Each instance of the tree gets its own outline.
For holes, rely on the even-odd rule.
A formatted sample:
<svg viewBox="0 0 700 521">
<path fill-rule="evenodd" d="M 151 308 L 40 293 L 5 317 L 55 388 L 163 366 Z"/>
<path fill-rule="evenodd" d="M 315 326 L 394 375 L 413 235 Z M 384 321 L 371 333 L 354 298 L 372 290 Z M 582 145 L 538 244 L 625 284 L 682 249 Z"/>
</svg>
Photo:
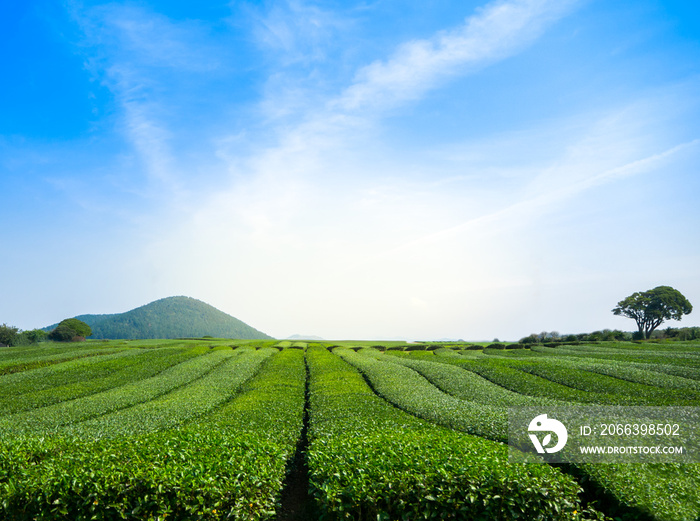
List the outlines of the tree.
<svg viewBox="0 0 700 521">
<path fill-rule="evenodd" d="M 47 333 L 45 331 L 38 329 L 35 329 L 27 331 L 20 331 L 16 338 L 14 345 L 19 346 L 26 346 L 36 344 L 42 341 L 47 337 Z"/>
<path fill-rule="evenodd" d="M 60 341 L 70 341 L 77 338 L 82 339 L 92 334 L 90 326 L 84 322 L 74 318 L 66 319 L 60 322 L 55 329 L 50 332 L 48 336 L 51 340 Z"/>
<path fill-rule="evenodd" d="M 39 329 L 32 329 L 34 330 L 25 331 L 21 332 L 20 335 L 26 343 L 31 344 L 35 344 L 40 342 L 46 338 L 48 334 L 44 331 Z"/>
<path fill-rule="evenodd" d="M 75 330 L 66 325 L 61 323 L 49 333 L 48 338 L 51 340 L 61 342 L 67 342 L 72 341 L 73 338 L 78 336 Z"/>
<path fill-rule="evenodd" d="M 639 330 L 639 335 L 643 338 L 648 339 L 653 331 L 667 319 L 681 320 L 682 316 L 691 313 L 693 305 L 677 290 L 668 286 L 660 286 L 644 292 L 637 292 L 619 302 L 612 312 L 616 315 L 621 315 L 635 320 Z"/>
<path fill-rule="evenodd" d="M 11 326 L 6 325 L 8 324 L 3 324 L 0 328 L 0 344 L 7 346 L 11 346 L 15 343 L 18 333 L 18 328 Z"/>
<path fill-rule="evenodd" d="M 66 325 L 72 329 L 76 332 L 77 336 L 86 337 L 90 336 L 92 333 L 91 327 L 84 322 L 75 318 L 71 318 L 62 321 L 59 325 L 62 324 Z"/>
</svg>

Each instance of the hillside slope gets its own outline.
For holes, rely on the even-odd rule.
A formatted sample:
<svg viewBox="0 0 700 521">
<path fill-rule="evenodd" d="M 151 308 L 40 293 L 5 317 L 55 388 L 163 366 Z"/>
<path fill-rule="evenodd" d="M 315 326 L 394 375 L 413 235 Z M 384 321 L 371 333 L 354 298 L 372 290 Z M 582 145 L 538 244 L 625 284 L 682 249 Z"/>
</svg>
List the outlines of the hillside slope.
<svg viewBox="0 0 700 521">
<path fill-rule="evenodd" d="M 193 298 L 182 296 L 161 299 L 124 313 L 107 315 L 83 315 L 75 317 L 91 326 L 93 333 L 90 338 L 97 339 L 135 339 L 178 338 L 210 336 L 220 338 L 249 339 L 270 339 L 271 337 L 208 304 Z"/>
</svg>

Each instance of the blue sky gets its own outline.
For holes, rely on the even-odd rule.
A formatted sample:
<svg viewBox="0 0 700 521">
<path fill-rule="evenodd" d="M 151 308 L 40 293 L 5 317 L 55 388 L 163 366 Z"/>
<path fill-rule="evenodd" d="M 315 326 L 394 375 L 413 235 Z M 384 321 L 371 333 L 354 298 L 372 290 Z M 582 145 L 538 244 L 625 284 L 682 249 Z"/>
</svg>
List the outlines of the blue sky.
<svg viewBox="0 0 700 521">
<path fill-rule="evenodd" d="M 0 320 L 27 330 L 82 313 L 118 313 L 166 296 L 186 295 L 201 299 L 271 335 L 314 334 L 325 338 L 514 339 L 544 330 L 571 333 L 607 328 L 634 329 L 634 323 L 609 312 L 622 297 L 660 285 L 671 285 L 700 307 L 700 172 L 700 8 L 687 1 L 517 0 L 485 1 L 161 1 L 111 2 L 34 0 L 0 5 L 0 46 L 3 58 L 0 86 L 0 213 L 5 247 L 0 258 L 3 287 Z M 698 326 L 697 311 L 678 324 Z"/>
</svg>

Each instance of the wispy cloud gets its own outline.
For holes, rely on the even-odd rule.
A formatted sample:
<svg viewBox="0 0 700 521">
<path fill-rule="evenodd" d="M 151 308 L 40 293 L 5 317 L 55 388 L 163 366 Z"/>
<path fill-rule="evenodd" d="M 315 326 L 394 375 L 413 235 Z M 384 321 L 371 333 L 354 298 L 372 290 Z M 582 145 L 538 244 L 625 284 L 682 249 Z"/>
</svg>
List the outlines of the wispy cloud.
<svg viewBox="0 0 700 521">
<path fill-rule="evenodd" d="M 265 129 L 267 146 L 254 145 L 248 150 L 243 150 L 240 139 L 222 140 L 219 156 L 236 158 L 230 162 L 238 183 L 226 192 L 229 200 L 238 200 L 238 211 L 258 218 L 244 220 L 255 237 L 271 237 L 270 230 L 287 230 L 300 220 L 309 224 L 309 210 L 304 208 L 304 200 L 318 208 L 318 202 L 327 197 L 327 192 L 341 190 L 344 203 L 349 205 L 383 196 L 373 180 L 369 185 L 361 180 L 377 176 L 381 167 L 372 165 L 373 136 L 377 134 L 376 124 L 386 115 L 385 110 L 403 104 L 412 103 L 456 76 L 465 74 L 521 51 L 550 25 L 570 11 L 577 1 L 514 0 L 494 2 L 479 10 L 454 29 L 440 32 L 430 38 L 406 43 L 389 53 L 389 57 L 359 69 L 351 83 L 320 100 L 317 92 L 307 96 L 316 103 L 305 107 L 296 119 L 270 123 Z M 266 193 L 268 219 L 262 219 L 259 209 L 248 204 L 253 192 Z M 226 198 L 217 193 L 214 204 L 207 204 L 208 212 L 230 216 L 220 221 L 230 223 L 231 211 L 223 208 Z M 275 97 L 276 91 L 263 102 L 267 112 L 276 105 L 282 114 L 289 101 L 286 95 Z M 409 189 L 403 188 L 395 193 L 409 205 L 421 199 L 417 192 L 434 190 L 422 186 L 408 196 Z M 393 158 L 381 174 L 385 178 L 407 168 L 406 162 Z M 282 193 L 279 199 L 273 197 L 275 186 L 286 186 L 288 193 L 300 194 L 300 204 L 295 205 Z M 369 215 L 377 205 L 363 204 L 362 211 Z M 301 9 L 301 3 L 285 4 L 287 9 Z M 269 135 L 277 136 L 277 142 L 269 144 Z M 286 209 L 283 214 L 270 209 L 282 207 Z M 241 161 L 241 152 L 248 155 L 247 161 Z M 426 208 L 432 206 L 423 200 L 420 204 Z M 291 24 L 285 17 L 284 27 Z M 238 197 L 243 193 L 249 194 L 244 198 Z"/>
<path fill-rule="evenodd" d="M 439 32 L 429 38 L 408 41 L 398 46 L 389 56 L 358 68 L 344 85 L 314 68 L 314 63 L 328 58 L 327 53 L 343 40 L 353 24 L 352 17 L 341 18 L 337 13 L 323 10 L 316 5 L 298 0 L 276 3 L 262 14 L 251 8 L 249 16 L 255 23 L 256 40 L 265 48 L 271 51 L 275 61 L 283 65 L 269 76 L 266 94 L 260 105 L 265 115 L 273 121 L 278 117 L 283 131 L 279 134 L 282 148 L 299 141 L 317 146 L 317 141 L 322 135 L 324 140 L 339 133 L 357 131 L 385 116 L 385 111 L 422 98 L 452 79 L 475 72 L 488 65 L 517 54 L 539 37 L 548 27 L 572 11 L 583 0 L 499 0 L 487 4 L 468 17 L 457 27 Z M 287 72 L 285 67 L 304 59 L 309 66 L 302 75 Z M 338 65 L 331 74 L 345 78 L 349 71 Z"/>
<path fill-rule="evenodd" d="M 105 70 L 115 61 L 126 63 L 135 68 L 148 68 L 173 69 L 185 71 L 210 72 L 223 65 L 220 56 L 226 54 L 221 46 L 213 44 L 206 26 L 194 21 L 182 21 L 176 22 L 161 14 L 136 5 L 111 3 L 88 8 L 71 5 L 69 10 L 85 35 L 85 44 L 97 50 L 92 56 L 95 61 L 105 60 L 104 64 L 92 63 L 99 68 Z"/>
<path fill-rule="evenodd" d="M 344 91 L 341 96 L 329 105 L 343 111 L 354 111 L 360 109 L 374 109 L 394 105 L 418 98 L 441 82 L 475 68 L 503 59 L 519 51 L 539 36 L 546 27 L 570 11 L 577 0 L 516 0 L 512 1 L 499 1 L 489 4 L 470 17 L 458 28 L 442 32 L 429 39 L 411 41 L 400 46 L 388 60 L 375 62 L 359 70 L 355 82 Z"/>
<path fill-rule="evenodd" d="M 382 255 L 393 255 L 431 247 L 442 242 L 454 240 L 461 235 L 475 232 L 482 237 L 492 234 L 498 229 L 506 229 L 513 230 L 530 224 L 534 220 L 559 211 L 570 199 L 580 195 L 591 189 L 616 180 L 653 171 L 676 155 L 688 149 L 700 147 L 700 138 L 679 144 L 668 149 L 603 171 L 589 170 L 594 165 L 577 163 L 559 164 L 551 168 L 566 178 L 568 170 L 588 170 L 588 177 L 569 180 L 569 184 L 559 184 L 540 191 L 514 203 L 459 224 L 424 236 L 386 252 Z"/>
<path fill-rule="evenodd" d="M 538 37 L 548 26 L 572 10 L 578 2 L 574 0 L 559 1 L 549 0 L 511 0 L 490 3 L 465 20 L 459 27 L 439 33 L 428 39 L 410 41 L 400 46 L 385 60 L 379 60 L 359 69 L 350 83 L 335 93 L 319 97 L 319 93 L 288 87 L 270 91 L 270 95 L 262 103 L 266 114 L 289 115 L 290 103 L 302 109 L 295 120 L 286 119 L 277 127 L 267 128 L 268 132 L 279 137 L 277 144 L 257 152 L 258 158 L 266 157 L 263 163 L 268 164 L 273 160 L 288 171 L 292 166 L 296 158 L 302 158 L 307 167 L 311 157 L 316 158 L 318 168 L 329 167 L 321 162 L 328 151 L 334 155 L 336 164 L 338 155 L 343 149 L 350 149 L 360 136 L 371 136 L 374 125 L 386 115 L 386 110 L 418 100 L 454 77 L 467 74 L 487 65 L 516 54 Z"/>
<path fill-rule="evenodd" d="M 140 161 L 145 182 L 132 184 L 131 191 L 150 198 L 165 196 L 177 198 L 184 194 L 186 188 L 172 142 L 179 130 L 172 127 L 173 116 L 178 110 L 173 89 L 186 76 L 206 74 L 211 75 L 224 66 L 220 58 L 227 54 L 220 45 L 213 44 L 205 26 L 191 21 L 175 22 L 160 14 L 135 5 L 113 3 L 87 8 L 69 3 L 69 11 L 85 37 L 82 43 L 87 67 L 112 93 L 118 109 L 117 115 L 121 123 L 118 127 Z"/>
<path fill-rule="evenodd" d="M 325 9 L 317 4 L 301 0 L 285 0 L 261 7 L 244 4 L 242 7 L 253 24 L 253 31 L 257 44 L 270 54 L 272 59 L 285 66 L 296 64 L 308 65 L 328 58 L 329 44 L 337 37 L 339 32 L 347 31 L 353 24 L 349 19 L 339 16 L 333 11 Z"/>
</svg>

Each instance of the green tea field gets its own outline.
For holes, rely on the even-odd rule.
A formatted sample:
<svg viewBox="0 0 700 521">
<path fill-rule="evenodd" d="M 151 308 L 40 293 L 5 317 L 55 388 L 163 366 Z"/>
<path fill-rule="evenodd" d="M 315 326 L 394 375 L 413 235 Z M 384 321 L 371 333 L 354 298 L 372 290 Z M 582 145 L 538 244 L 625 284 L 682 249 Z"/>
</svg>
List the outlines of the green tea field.
<svg viewBox="0 0 700 521">
<path fill-rule="evenodd" d="M 5 520 L 340 520 L 544 520 L 695 521 L 700 519 L 700 464 L 655 463 L 615 464 L 522 464 L 508 460 L 508 406 L 589 405 L 700 406 L 700 343 L 651 343 L 613 342 L 510 349 L 454 343 L 245 341 L 202 338 L 182 340 L 92 341 L 0 349 L 0 519 Z"/>
</svg>

